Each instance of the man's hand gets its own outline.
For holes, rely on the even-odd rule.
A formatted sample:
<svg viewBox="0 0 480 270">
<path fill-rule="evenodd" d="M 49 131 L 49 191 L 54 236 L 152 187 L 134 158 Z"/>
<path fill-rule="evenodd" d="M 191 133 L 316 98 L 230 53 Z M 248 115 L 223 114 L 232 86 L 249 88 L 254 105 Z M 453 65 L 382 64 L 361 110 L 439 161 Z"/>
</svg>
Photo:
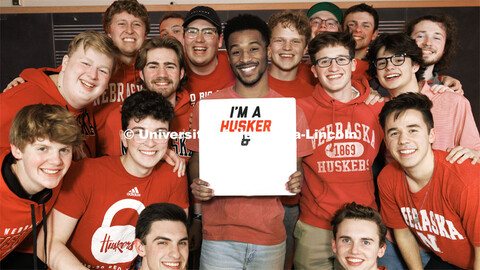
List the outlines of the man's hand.
<svg viewBox="0 0 480 270">
<path fill-rule="evenodd" d="M 451 92 L 455 92 L 455 91 L 447 86 L 440 84 L 434 84 L 436 85 L 432 85 L 430 88 L 433 93 L 443 93 L 447 91 Z"/>
<path fill-rule="evenodd" d="M 472 159 L 471 163 L 473 164 L 480 163 L 480 152 L 473 149 L 468 148 L 466 147 L 459 146 L 452 148 L 448 148 L 447 151 L 449 153 L 445 159 L 451 163 L 457 162 L 459 164 L 463 163 L 464 161 L 468 159 Z"/>
<path fill-rule="evenodd" d="M 211 198 L 215 196 L 214 194 L 214 190 L 210 188 L 208 188 L 209 184 L 209 183 L 198 178 L 195 178 L 190 186 L 192 191 L 192 193 L 197 200 L 204 201 L 210 200 Z"/>
<path fill-rule="evenodd" d="M 366 100 L 363 102 L 368 105 L 372 105 L 378 102 L 383 102 L 384 100 L 384 98 L 375 90 L 371 88 L 370 89 L 370 93 Z"/>
<path fill-rule="evenodd" d="M 25 82 L 24 78 L 18 77 L 14 79 L 6 86 L 6 88 L 2 91 L 5 92 L 10 89 L 16 86 Z"/>
<path fill-rule="evenodd" d="M 462 88 L 462 85 L 459 80 L 449 76 L 443 76 L 441 80 L 442 84 L 450 89 L 455 92 L 463 95 L 464 92 Z"/>
<path fill-rule="evenodd" d="M 186 165 L 186 164 L 185 160 L 176 154 L 173 150 L 169 149 L 167 149 L 167 151 L 163 158 L 168 164 L 174 167 L 173 172 L 177 172 L 177 174 L 179 178 L 185 175 Z"/>
<path fill-rule="evenodd" d="M 301 192 L 302 185 L 303 181 L 303 173 L 300 171 L 296 171 L 296 172 L 291 175 L 290 174 L 289 180 L 286 184 L 286 188 L 289 192 L 297 194 Z"/>
</svg>

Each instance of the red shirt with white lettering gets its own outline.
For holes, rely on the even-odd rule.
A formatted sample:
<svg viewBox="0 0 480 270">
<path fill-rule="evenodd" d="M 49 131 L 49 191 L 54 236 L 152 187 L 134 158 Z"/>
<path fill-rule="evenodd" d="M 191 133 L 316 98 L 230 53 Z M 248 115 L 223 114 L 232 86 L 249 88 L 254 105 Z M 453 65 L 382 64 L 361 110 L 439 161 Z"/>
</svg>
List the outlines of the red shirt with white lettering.
<svg viewBox="0 0 480 270">
<path fill-rule="evenodd" d="M 234 85 L 235 81 L 235 77 L 231 69 L 230 64 L 228 59 L 228 55 L 226 51 L 218 51 L 217 55 L 218 59 L 217 65 L 214 71 L 207 75 L 199 75 L 190 70 L 187 65 L 187 75 L 188 79 L 185 88 L 189 93 L 190 95 L 191 104 L 193 105 L 200 100 L 217 91 Z"/>
<path fill-rule="evenodd" d="M 392 162 L 383 169 L 378 178 L 381 206 L 381 215 L 387 226 L 394 229 L 400 229 L 409 228 L 416 237 L 432 251 L 449 263 L 465 269 L 472 269 L 474 260 L 474 246 L 480 246 L 480 164 L 473 165 L 467 160 L 461 164 L 446 162 L 447 151 L 433 150 L 435 160 L 434 171 L 431 179 L 430 188 L 428 184 L 415 194 L 406 189 L 404 171 L 397 161 Z M 414 218 L 419 213 L 419 223 L 415 225 Z"/>
<path fill-rule="evenodd" d="M 64 179 L 64 184 L 54 208 L 62 213 L 78 220 L 67 246 L 80 261 L 89 268 L 95 269 L 104 267 L 106 269 L 127 269 L 137 255 L 133 243 L 135 236 L 135 226 L 140 212 L 147 206 L 153 203 L 169 202 L 178 205 L 184 209 L 188 207 L 188 194 L 186 177 L 178 178 L 171 166 L 162 161 L 157 165 L 149 176 L 142 178 L 133 176 L 126 171 L 121 162 L 119 156 L 106 156 L 101 158 L 91 159 L 85 159 L 72 165 Z"/>
<path fill-rule="evenodd" d="M 314 149 L 313 154 L 303 159 L 303 165 L 305 180 L 303 184 L 300 202 L 300 220 L 310 225 L 323 229 L 332 230 L 330 223 L 334 213 L 345 203 L 354 201 L 360 204 L 376 208 L 373 177 L 371 167 L 378 152 L 383 136 L 383 131 L 377 119 L 384 102 L 370 105 L 364 103 L 370 92 L 368 81 L 352 81 L 352 87 L 358 91 L 358 96 L 346 104 L 331 98 L 318 83 L 312 96 L 298 101 L 298 105 L 304 110 L 309 124 L 309 135 L 315 137 L 312 139 Z"/>
</svg>

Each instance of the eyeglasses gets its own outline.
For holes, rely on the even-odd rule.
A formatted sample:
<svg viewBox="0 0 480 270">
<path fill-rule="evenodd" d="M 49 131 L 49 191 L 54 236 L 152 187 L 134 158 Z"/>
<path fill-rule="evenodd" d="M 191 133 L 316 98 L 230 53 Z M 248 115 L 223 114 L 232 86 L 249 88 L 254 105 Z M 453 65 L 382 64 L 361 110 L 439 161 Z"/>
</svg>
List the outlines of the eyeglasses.
<svg viewBox="0 0 480 270">
<path fill-rule="evenodd" d="M 403 54 L 396 54 L 389 57 L 377 58 L 377 59 L 373 61 L 373 63 L 377 70 L 382 70 L 386 68 L 388 64 L 388 60 L 395 66 L 399 66 L 403 64 L 405 61 L 406 53 L 401 53 Z"/>
<path fill-rule="evenodd" d="M 320 26 L 325 22 L 325 26 L 329 29 L 333 29 L 338 27 L 338 21 L 334 19 L 327 19 L 325 20 L 317 17 L 315 18 L 311 18 L 310 21 L 310 25 L 313 26 L 319 27 Z"/>
<path fill-rule="evenodd" d="M 153 140 L 156 143 L 162 144 L 168 142 L 169 135 L 166 130 L 151 131 L 145 130 L 140 130 L 137 129 L 133 130 L 133 135 L 128 136 L 129 139 L 133 139 L 136 143 L 144 143 L 149 139 Z"/>
<path fill-rule="evenodd" d="M 174 34 L 184 33 L 183 32 L 183 27 L 177 25 L 175 26 L 170 27 L 170 32 Z M 167 28 L 165 28 L 160 31 L 160 36 L 165 37 L 169 36 L 168 35 L 168 32 Z"/>
<path fill-rule="evenodd" d="M 198 37 L 200 31 L 202 33 L 203 37 L 207 40 L 212 40 L 215 36 L 217 32 L 217 29 L 215 28 L 206 28 L 200 29 L 192 27 L 189 27 L 185 28 L 185 37 L 190 39 L 194 39 Z"/>
<path fill-rule="evenodd" d="M 339 66 L 343 66 L 347 65 L 351 62 L 352 58 L 351 56 L 339 56 L 333 58 L 325 57 L 318 59 L 315 61 L 316 65 L 323 68 L 330 67 L 334 59 L 336 62 Z"/>
</svg>

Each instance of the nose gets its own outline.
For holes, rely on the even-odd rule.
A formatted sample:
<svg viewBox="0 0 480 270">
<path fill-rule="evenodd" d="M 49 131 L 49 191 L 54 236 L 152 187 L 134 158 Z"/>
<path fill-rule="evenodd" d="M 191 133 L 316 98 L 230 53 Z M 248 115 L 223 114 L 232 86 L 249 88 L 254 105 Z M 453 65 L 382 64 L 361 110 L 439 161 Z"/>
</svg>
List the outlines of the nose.
<svg viewBox="0 0 480 270">
<path fill-rule="evenodd" d="M 167 69 L 164 67 L 160 67 L 162 68 L 159 68 L 158 72 L 159 76 L 163 77 L 167 77 L 165 75 L 169 74 L 167 73 Z"/>
<path fill-rule="evenodd" d="M 291 50 L 292 46 L 291 42 L 290 41 L 286 41 L 284 44 L 284 49 L 287 50 Z"/>
<path fill-rule="evenodd" d="M 339 69 L 339 66 L 336 60 L 337 59 L 332 59 L 331 65 L 329 66 L 329 70 L 331 71 L 335 71 Z"/>
<path fill-rule="evenodd" d="M 63 161 L 61 158 L 61 153 L 58 151 L 52 151 L 51 155 L 49 157 L 49 163 L 53 165 L 60 165 L 64 162 Z"/>
<path fill-rule="evenodd" d="M 88 76 L 92 79 L 96 80 L 98 77 L 98 72 L 97 68 L 96 68 L 92 66 L 91 66 L 89 70 L 88 71 Z"/>
<path fill-rule="evenodd" d="M 386 65 L 385 69 L 387 70 L 390 70 L 394 68 L 395 66 L 392 61 L 392 58 L 388 59 L 387 58 Z"/>
<path fill-rule="evenodd" d="M 398 139 L 398 143 L 401 144 L 405 144 L 409 142 L 409 140 L 407 134 L 404 132 L 400 132 Z"/>
<path fill-rule="evenodd" d="M 249 53 L 250 52 L 244 51 L 239 52 L 241 53 L 240 57 L 240 61 L 244 63 L 248 63 L 250 61 L 251 57 Z"/>
<path fill-rule="evenodd" d="M 171 245 L 169 252 L 169 257 L 175 259 L 179 259 L 181 256 L 180 249 L 178 245 Z"/>
<path fill-rule="evenodd" d="M 351 247 L 351 251 L 350 249 L 351 254 L 358 254 L 359 252 L 359 243 L 353 242 L 352 241 Z"/>
<path fill-rule="evenodd" d="M 133 33 L 133 28 L 131 24 L 127 23 L 126 26 L 126 32 L 129 33 Z"/>
<path fill-rule="evenodd" d="M 196 36 L 195 41 L 200 42 L 204 42 L 205 40 L 201 31 L 198 31 L 198 35 Z"/>
</svg>

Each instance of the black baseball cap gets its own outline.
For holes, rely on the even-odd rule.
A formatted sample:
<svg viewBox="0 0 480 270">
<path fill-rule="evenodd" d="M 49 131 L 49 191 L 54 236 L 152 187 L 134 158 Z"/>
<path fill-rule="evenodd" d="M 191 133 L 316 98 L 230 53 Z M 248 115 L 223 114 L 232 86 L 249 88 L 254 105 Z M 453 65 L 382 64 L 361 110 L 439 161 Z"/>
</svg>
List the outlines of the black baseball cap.
<svg viewBox="0 0 480 270">
<path fill-rule="evenodd" d="M 215 10 L 210 7 L 206 6 L 197 6 L 190 10 L 187 15 L 182 26 L 185 27 L 194 20 L 199 19 L 204 19 L 213 24 L 217 29 L 219 36 L 222 32 L 222 27 L 220 19 Z"/>
</svg>

